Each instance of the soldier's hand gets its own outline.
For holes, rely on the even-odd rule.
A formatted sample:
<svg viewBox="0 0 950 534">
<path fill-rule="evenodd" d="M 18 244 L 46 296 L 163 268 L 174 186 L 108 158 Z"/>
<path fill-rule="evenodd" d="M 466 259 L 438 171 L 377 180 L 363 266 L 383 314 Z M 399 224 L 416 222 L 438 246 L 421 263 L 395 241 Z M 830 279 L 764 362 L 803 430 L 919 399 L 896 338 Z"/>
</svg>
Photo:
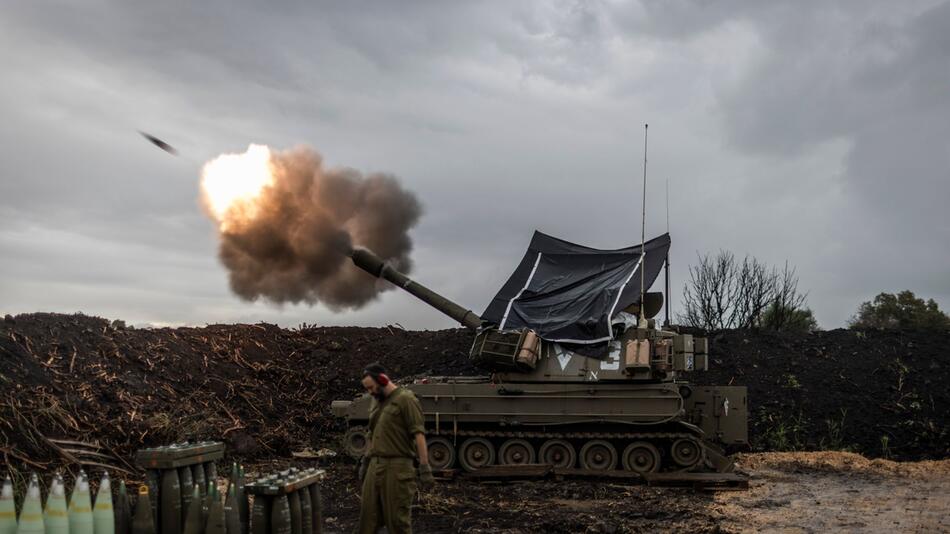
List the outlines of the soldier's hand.
<svg viewBox="0 0 950 534">
<path fill-rule="evenodd" d="M 360 481 L 363 481 L 365 478 L 370 460 L 368 456 L 365 455 L 361 458 L 357 473 Z"/>
<path fill-rule="evenodd" d="M 420 488 L 422 491 L 426 491 L 430 489 L 434 486 L 435 482 L 432 472 L 430 464 L 420 464 L 418 469 L 419 473 L 419 478 Z"/>
</svg>

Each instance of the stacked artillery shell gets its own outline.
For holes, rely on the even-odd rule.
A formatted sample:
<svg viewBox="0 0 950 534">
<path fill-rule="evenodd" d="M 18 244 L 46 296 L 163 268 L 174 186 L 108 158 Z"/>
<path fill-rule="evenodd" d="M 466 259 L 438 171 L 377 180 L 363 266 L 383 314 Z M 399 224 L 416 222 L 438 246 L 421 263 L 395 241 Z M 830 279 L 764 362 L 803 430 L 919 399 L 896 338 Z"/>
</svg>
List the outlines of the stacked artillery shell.
<svg viewBox="0 0 950 534">
<path fill-rule="evenodd" d="M 4 480 L 2 488 L 0 491 L 0 534 L 14 534 L 17 529 L 17 522 L 12 480 L 7 476 Z"/>
<path fill-rule="evenodd" d="M 269 496 L 265 495 L 254 495 L 250 526 L 251 534 L 268 534 L 270 527 L 270 509 Z"/>
<path fill-rule="evenodd" d="M 205 488 L 204 495 L 201 499 L 201 525 L 207 525 L 210 509 L 214 499 L 214 485 L 209 483 Z"/>
<path fill-rule="evenodd" d="M 132 518 L 131 509 L 126 486 L 124 481 L 120 481 L 117 502 L 115 508 L 115 534 L 131 534 L 131 528 Z"/>
<path fill-rule="evenodd" d="M 145 468 L 152 501 L 156 534 L 181 534 L 187 530 L 188 514 L 191 508 L 194 488 L 198 488 L 199 534 L 203 531 L 211 503 L 208 488 L 216 483 L 217 471 L 213 461 L 223 458 L 224 444 L 219 442 L 175 443 L 169 446 L 141 449 L 136 454 L 136 463 Z"/>
<path fill-rule="evenodd" d="M 69 530 L 70 534 L 94 534 L 94 529 L 91 499 L 88 480 L 84 471 L 80 471 L 75 484 L 69 504 L 68 515 Z"/>
<path fill-rule="evenodd" d="M 183 531 L 191 498 L 194 485 L 191 475 L 191 468 L 186 466 L 187 467 L 180 467 L 177 469 L 179 477 L 179 485 L 181 497 L 180 510 L 180 524 Z"/>
<path fill-rule="evenodd" d="M 31 477 L 20 515 L 16 531 L 17 534 L 44 534 L 44 525 L 42 513 L 42 507 L 39 484 L 37 475 L 34 472 Z"/>
<path fill-rule="evenodd" d="M 320 486 L 318 484 L 314 484 L 309 487 L 311 502 L 313 528 L 313 534 L 322 534 L 323 518 L 322 514 L 323 510 Z"/>
<path fill-rule="evenodd" d="M 248 496 L 245 490 L 244 467 L 239 465 L 237 468 L 237 473 L 235 481 L 236 495 L 242 534 L 249 534 L 250 516 L 250 506 L 248 500 Z"/>
<path fill-rule="evenodd" d="M 205 526 L 205 534 L 225 534 L 225 521 L 224 508 L 217 489 L 214 485 L 209 485 L 209 499 L 210 501 L 207 520 Z"/>
<path fill-rule="evenodd" d="M 204 468 L 200 465 L 191 465 L 192 474 L 192 478 L 193 484 L 199 488 L 199 494 L 202 498 L 206 496 L 207 490 L 207 485 L 206 480 L 204 476 Z"/>
<path fill-rule="evenodd" d="M 319 503 L 320 495 L 318 482 L 323 478 L 324 471 L 316 469 L 301 470 L 293 468 L 262 478 L 247 486 L 246 491 L 254 496 L 251 523 L 251 534 L 320 534 L 322 530 L 322 510 Z"/>
<path fill-rule="evenodd" d="M 217 470 L 215 462 L 207 462 L 203 464 L 204 470 L 205 480 L 209 482 L 217 480 Z"/>
<path fill-rule="evenodd" d="M 67 506 L 65 494 L 65 484 L 60 474 L 56 472 L 52 483 L 44 512 L 44 522 L 46 534 L 69 534 L 69 523 Z"/>
<path fill-rule="evenodd" d="M 152 519 L 156 533 L 159 532 L 160 525 L 159 524 L 160 518 L 158 498 L 159 497 L 161 480 L 159 471 L 154 470 L 148 470 L 146 473 L 146 484 L 148 488 L 148 495 L 150 507 L 153 515 Z"/>
<path fill-rule="evenodd" d="M 149 489 L 147 485 L 142 485 L 139 489 L 139 495 L 136 504 L 131 528 L 132 534 L 156 534 L 155 526 L 149 493 Z"/>
<path fill-rule="evenodd" d="M 311 502 L 311 487 L 303 487 L 298 491 L 301 511 L 301 526 L 302 532 L 311 533 L 313 532 L 313 518 Z"/>
<path fill-rule="evenodd" d="M 160 517 L 159 522 L 162 534 L 181 534 L 181 508 L 182 504 L 181 489 L 179 482 L 179 474 L 177 468 L 166 469 L 161 471 L 160 504 L 159 513 Z"/>
<path fill-rule="evenodd" d="M 225 527 L 226 534 L 241 534 L 242 528 L 236 495 L 236 487 L 232 482 L 228 488 L 224 505 Z M 231 473 L 236 474 L 236 469 Z"/>
<path fill-rule="evenodd" d="M 111 482 L 108 473 L 104 473 L 100 481 L 99 487 L 93 507 L 93 520 L 94 534 L 115 534 L 115 519 L 112 499 Z"/>
<path fill-rule="evenodd" d="M 192 491 L 188 509 L 186 514 L 186 518 L 183 530 L 183 534 L 201 534 L 202 529 L 201 512 L 202 502 L 198 486 L 194 484 Z"/>
<path fill-rule="evenodd" d="M 291 534 L 301 534 L 302 522 L 301 500 L 299 491 L 288 493 L 289 510 L 291 521 Z"/>
<path fill-rule="evenodd" d="M 270 534 L 291 534 L 292 530 L 291 521 L 291 515 L 289 505 L 289 500 L 287 494 L 276 495 L 272 498 L 271 511 Z"/>
</svg>

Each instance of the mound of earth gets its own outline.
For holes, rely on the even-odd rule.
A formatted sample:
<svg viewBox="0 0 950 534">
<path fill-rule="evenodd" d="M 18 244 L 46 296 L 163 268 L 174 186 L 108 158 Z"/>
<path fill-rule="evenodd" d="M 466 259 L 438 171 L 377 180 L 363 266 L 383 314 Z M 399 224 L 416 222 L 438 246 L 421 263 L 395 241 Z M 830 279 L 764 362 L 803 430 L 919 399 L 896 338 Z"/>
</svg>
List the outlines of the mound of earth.
<svg viewBox="0 0 950 534">
<path fill-rule="evenodd" d="M 288 456 L 292 451 L 336 445 L 342 424 L 331 416 L 329 406 L 333 399 L 349 399 L 358 393 L 361 369 L 373 361 L 383 361 L 400 377 L 416 374 L 456 374 L 473 372 L 465 358 L 471 341 L 459 331 L 407 331 L 397 328 L 310 327 L 306 325 L 290 330 L 267 324 L 243 325 L 212 325 L 200 328 L 130 329 L 97 317 L 40 313 L 20 315 L 0 325 L 0 452 L 9 460 L 19 456 L 41 464 L 59 459 L 44 437 L 103 443 L 120 456 L 128 458 L 139 448 L 184 440 L 225 439 L 230 453 L 245 460 Z"/>
<path fill-rule="evenodd" d="M 766 453 L 739 455 L 739 467 L 749 472 L 752 478 L 749 491 L 716 494 L 711 505 L 703 510 L 703 516 L 715 521 L 720 532 L 750 533 L 763 532 L 855 532 L 882 533 L 905 532 L 950 532 L 950 517 L 946 512 L 950 502 L 950 460 L 914 462 L 896 462 L 880 459 L 871 460 L 854 453 L 827 451 L 822 452 Z"/>
<path fill-rule="evenodd" d="M 59 438 L 100 443 L 120 457 L 129 458 L 139 448 L 188 439 L 226 440 L 230 454 L 245 461 L 285 458 L 295 451 L 328 447 L 336 449 L 342 425 L 330 415 L 329 402 L 358 395 L 360 371 L 368 362 L 383 361 L 397 376 L 478 374 L 466 359 L 472 335 L 464 330 L 408 331 L 395 327 L 372 328 L 307 326 L 286 330 L 270 324 L 208 326 L 199 328 L 132 329 L 94 316 L 27 313 L 0 323 L 0 456 L 6 462 L 32 461 L 37 466 L 52 466 L 63 459 L 45 438 Z M 737 332 L 716 334 L 711 343 L 711 371 L 693 376 L 700 384 L 743 384 L 749 387 L 750 434 L 753 450 L 848 449 L 870 456 L 903 459 L 946 458 L 950 453 L 950 391 L 945 385 L 950 382 L 950 333 L 833 331 L 802 335 Z"/>
<path fill-rule="evenodd" d="M 918 331 L 857 331 L 844 329 L 803 334 L 731 331 L 711 336 L 710 371 L 693 376 L 698 383 L 747 385 L 750 405 L 750 439 L 754 451 L 791 450 L 849 450 L 873 457 L 913 460 L 950 457 L 950 350 L 950 332 Z"/>
</svg>

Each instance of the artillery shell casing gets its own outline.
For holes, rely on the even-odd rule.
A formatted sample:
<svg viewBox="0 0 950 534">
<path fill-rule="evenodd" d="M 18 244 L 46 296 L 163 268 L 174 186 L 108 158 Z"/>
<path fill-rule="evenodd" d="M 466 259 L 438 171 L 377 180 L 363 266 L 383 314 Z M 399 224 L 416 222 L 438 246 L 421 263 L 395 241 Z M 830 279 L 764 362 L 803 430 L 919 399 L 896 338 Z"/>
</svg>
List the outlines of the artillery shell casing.
<svg viewBox="0 0 950 534">
<path fill-rule="evenodd" d="M 245 490 L 245 483 L 243 466 L 238 465 L 238 475 L 236 483 L 236 495 L 242 529 L 242 534 L 249 534 L 250 516 L 250 506 L 248 500 L 248 496 Z"/>
<path fill-rule="evenodd" d="M 291 521 L 291 534 L 302 534 L 301 530 L 302 516 L 301 518 L 302 510 L 299 493 L 295 491 L 289 494 L 288 497 Z"/>
<path fill-rule="evenodd" d="M 162 471 L 160 498 L 160 505 L 159 512 L 161 516 L 160 522 L 161 528 L 161 534 L 181 534 L 181 507 L 182 503 L 181 492 L 178 469 L 166 469 Z"/>
<path fill-rule="evenodd" d="M 41 495 L 37 475 L 34 473 L 31 477 L 21 510 L 17 527 L 16 534 L 44 534 L 44 525 L 42 509 Z"/>
<path fill-rule="evenodd" d="M 155 524 L 152 511 L 148 485 L 144 485 L 139 488 L 139 496 L 137 500 L 131 528 L 132 534 L 156 534 Z"/>
<path fill-rule="evenodd" d="M 88 480 L 83 472 L 80 472 L 69 507 L 68 516 L 69 527 L 70 533 L 79 534 L 93 534 L 94 530 L 91 500 Z"/>
<path fill-rule="evenodd" d="M 271 509 L 268 497 L 263 495 L 254 495 L 253 502 L 250 526 L 250 530 L 251 534 L 270 534 Z"/>
<path fill-rule="evenodd" d="M 292 534 L 292 525 L 290 508 L 289 504 L 289 500 L 286 494 L 276 496 L 272 499 L 271 510 L 271 530 L 270 534 Z"/>
<path fill-rule="evenodd" d="M 313 534 L 322 534 L 323 530 L 322 501 L 320 488 L 318 484 L 313 484 L 308 487 L 310 492 L 313 523 L 312 527 L 313 531 Z"/>
<path fill-rule="evenodd" d="M 120 483 L 117 501 L 114 511 L 115 515 L 115 534 L 130 534 L 132 520 L 131 507 L 125 483 L 126 482 L 122 481 Z"/>
<path fill-rule="evenodd" d="M 204 496 L 200 498 L 201 504 L 201 523 L 203 526 L 207 524 L 211 506 L 214 498 L 214 493 L 212 485 L 208 484 L 205 490 Z"/>
<path fill-rule="evenodd" d="M 93 515 L 93 526 L 94 534 L 115 534 L 115 519 L 111 485 L 111 480 L 106 472 L 100 480 L 99 488 L 93 506 L 92 517 Z"/>
<path fill-rule="evenodd" d="M 159 471 L 155 470 L 146 470 L 146 484 L 148 488 L 148 494 L 147 496 L 150 501 L 150 504 L 154 529 L 157 534 L 160 530 L 160 517 L 158 513 L 158 500 L 160 489 L 161 480 Z"/>
<path fill-rule="evenodd" d="M 2 489 L 0 489 L 0 534 L 15 534 L 17 527 L 16 509 L 15 505 L 13 484 L 8 474 L 3 481 Z"/>
<path fill-rule="evenodd" d="M 298 490 L 301 512 L 301 528 L 302 534 L 312 534 L 313 528 L 313 522 L 311 501 L 310 492 L 308 487 L 304 487 Z"/>
<path fill-rule="evenodd" d="M 215 490 L 209 497 L 210 499 L 209 513 L 205 528 L 205 534 L 225 534 L 225 520 L 223 503 Z"/>
<path fill-rule="evenodd" d="M 183 528 L 183 534 L 201 534 L 204 526 L 201 520 L 201 499 L 197 485 L 192 485 L 188 508 L 186 512 L 186 519 Z"/>
<path fill-rule="evenodd" d="M 186 466 L 177 468 L 179 479 L 179 483 L 181 498 L 180 513 L 180 521 L 181 529 L 184 530 L 184 526 L 192 496 L 193 487 L 194 487 L 191 475 L 191 468 Z"/>
<path fill-rule="evenodd" d="M 46 534 L 69 534 L 69 525 L 64 483 L 61 476 L 57 473 L 54 478 L 50 490 L 43 516 L 45 530 Z M 0 533 L 9 534 L 13 534 L 16 529 L 15 515 L 13 515 L 13 529 L 7 532 L 0 526 Z M 13 513 L 12 502 L 12 490 L 10 496 L 11 503 L 10 512 Z M 0 515 L 4 512 L 0 509 Z M 0 522 L 2 522 L 2 516 L 0 516 Z"/>
<path fill-rule="evenodd" d="M 203 497 L 206 495 L 207 486 L 206 485 L 206 479 L 204 475 L 204 471 L 203 467 L 199 463 L 194 465 L 190 466 L 192 471 L 192 481 L 194 485 L 198 486 L 199 490 L 199 495 Z"/>
<path fill-rule="evenodd" d="M 217 483 L 217 468 L 215 462 L 209 461 L 204 464 L 205 476 L 206 480 L 209 482 Z"/>
<path fill-rule="evenodd" d="M 241 526 L 240 517 L 234 485 L 232 484 L 228 491 L 224 506 L 225 524 L 225 530 L 227 534 L 241 534 L 242 524 Z"/>
</svg>

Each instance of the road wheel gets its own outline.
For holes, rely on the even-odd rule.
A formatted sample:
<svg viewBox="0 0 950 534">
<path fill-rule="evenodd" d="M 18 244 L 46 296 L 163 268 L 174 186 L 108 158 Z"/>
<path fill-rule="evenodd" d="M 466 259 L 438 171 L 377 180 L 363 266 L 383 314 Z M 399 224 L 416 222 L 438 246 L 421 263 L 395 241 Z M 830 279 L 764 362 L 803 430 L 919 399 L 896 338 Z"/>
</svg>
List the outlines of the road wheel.
<svg viewBox="0 0 950 534">
<path fill-rule="evenodd" d="M 552 439 L 542 444 L 539 453 L 540 463 L 553 465 L 556 468 L 573 468 L 576 461 L 576 452 L 573 446 L 567 441 L 558 439 Z"/>
<path fill-rule="evenodd" d="M 429 463 L 433 470 L 441 470 L 450 468 L 454 465 L 456 458 L 456 451 L 454 446 L 449 439 L 441 437 L 436 437 L 428 439 L 427 444 Z"/>
<path fill-rule="evenodd" d="M 653 445 L 647 442 L 641 441 L 637 441 L 632 443 L 625 448 L 622 458 L 623 467 L 627 470 L 639 473 L 651 473 L 657 471 L 660 465 L 661 459 L 658 449 Z"/>
<path fill-rule="evenodd" d="M 580 462 L 581 468 L 586 469 L 600 471 L 608 471 L 614 469 L 617 461 L 617 452 L 614 446 L 608 442 L 603 440 L 593 440 L 586 443 L 582 448 L 580 452 Z"/>
<path fill-rule="evenodd" d="M 670 455 L 675 463 L 683 467 L 691 467 L 698 463 L 702 456 L 702 448 L 699 442 L 693 439 L 683 438 L 673 442 L 670 451 Z"/>
<path fill-rule="evenodd" d="M 476 437 L 466 440 L 461 447 L 459 453 L 459 460 L 461 465 L 465 470 L 470 472 L 494 464 L 495 458 L 495 448 L 487 439 Z"/>
<path fill-rule="evenodd" d="M 499 450 L 499 463 L 507 465 L 515 465 L 534 464 L 536 459 L 534 447 L 528 441 L 521 439 L 512 439 L 504 442 Z"/>
<path fill-rule="evenodd" d="M 354 458 L 362 458 L 367 450 L 369 442 L 368 433 L 366 427 L 350 427 L 344 435 L 343 442 L 344 448 L 347 454 Z"/>
</svg>

